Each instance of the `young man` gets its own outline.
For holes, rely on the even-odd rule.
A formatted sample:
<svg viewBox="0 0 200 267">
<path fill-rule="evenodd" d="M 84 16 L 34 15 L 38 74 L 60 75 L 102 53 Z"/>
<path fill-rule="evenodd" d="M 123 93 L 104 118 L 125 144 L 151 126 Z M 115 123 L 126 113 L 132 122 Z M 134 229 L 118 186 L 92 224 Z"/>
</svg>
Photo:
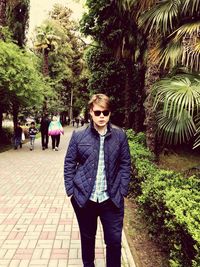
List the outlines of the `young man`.
<svg viewBox="0 0 200 267">
<path fill-rule="evenodd" d="M 92 120 L 89 126 L 84 130 L 73 132 L 66 155 L 64 165 L 64 178 L 66 191 L 68 196 L 72 196 L 71 201 L 78 220 L 81 238 L 82 252 L 82 258 L 84 267 L 94 267 L 95 251 L 95 238 L 97 226 L 97 219 L 99 216 L 103 227 L 106 249 L 106 267 L 121 267 L 121 240 L 124 212 L 124 198 L 127 194 L 131 168 L 129 148 L 126 136 L 123 130 L 112 126 L 109 121 L 111 115 L 109 98 L 103 94 L 97 94 L 92 96 L 89 102 L 90 113 Z"/>
</svg>

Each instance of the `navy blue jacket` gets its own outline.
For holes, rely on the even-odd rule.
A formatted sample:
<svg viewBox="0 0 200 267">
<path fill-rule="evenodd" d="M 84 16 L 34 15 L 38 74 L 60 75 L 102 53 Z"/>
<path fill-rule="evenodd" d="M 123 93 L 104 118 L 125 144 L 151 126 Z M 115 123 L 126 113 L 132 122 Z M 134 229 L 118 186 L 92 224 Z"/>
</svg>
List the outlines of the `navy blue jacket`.
<svg viewBox="0 0 200 267">
<path fill-rule="evenodd" d="M 73 195 L 80 207 L 83 207 L 90 196 L 95 182 L 98 165 L 100 138 L 92 123 L 85 129 L 80 131 L 74 131 L 71 138 L 65 158 L 64 165 L 64 178 L 65 188 L 68 196 Z M 129 148 L 125 132 L 122 129 L 113 127 L 111 124 L 108 124 L 108 129 L 104 143 L 104 152 L 105 170 L 109 196 L 116 206 L 119 207 L 123 204 L 123 197 L 127 195 L 130 176 L 131 165 Z"/>
</svg>

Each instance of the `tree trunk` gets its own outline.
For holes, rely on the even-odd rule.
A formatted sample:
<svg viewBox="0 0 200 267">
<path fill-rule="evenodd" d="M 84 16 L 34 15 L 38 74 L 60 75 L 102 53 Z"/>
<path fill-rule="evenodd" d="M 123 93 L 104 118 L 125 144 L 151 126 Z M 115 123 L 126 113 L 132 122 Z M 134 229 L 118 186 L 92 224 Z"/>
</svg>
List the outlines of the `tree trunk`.
<svg viewBox="0 0 200 267">
<path fill-rule="evenodd" d="M 44 77 L 49 76 L 49 66 L 48 59 L 49 51 L 46 49 L 44 49 L 43 65 L 43 75 L 46 76 Z"/>
<path fill-rule="evenodd" d="M 17 125 L 18 121 L 19 105 L 18 103 L 13 103 L 13 121 L 14 129 Z"/>
<path fill-rule="evenodd" d="M 143 104 L 145 99 L 144 86 L 145 81 L 146 65 L 145 67 L 143 63 L 141 67 L 140 65 L 137 71 L 138 73 L 136 80 L 137 84 L 135 92 L 136 106 L 136 108 L 134 114 L 134 121 L 132 127 L 134 130 L 134 131 L 138 133 L 139 132 L 144 131 L 144 124 L 145 116 L 145 112 Z"/>
<path fill-rule="evenodd" d="M 130 118 L 132 109 L 133 97 L 133 64 L 132 60 L 128 59 L 126 59 L 126 71 L 124 95 L 124 125 L 126 129 L 131 128 L 131 122 Z"/>
<path fill-rule="evenodd" d="M 134 124 L 132 128 L 137 132 L 139 132 L 144 131 L 144 127 L 145 113 L 144 106 L 143 104 L 145 100 L 145 91 L 144 93 L 145 81 L 146 67 L 145 60 L 145 56 L 147 49 L 147 37 L 145 33 L 139 31 L 139 35 L 141 35 L 143 40 L 143 42 L 137 44 L 140 49 L 139 58 L 138 56 L 137 63 L 137 69 L 136 86 L 135 94 L 136 104 L 136 108 L 134 114 Z"/>
<path fill-rule="evenodd" d="M 0 0 L 0 26 L 5 26 L 6 24 L 6 10 L 7 0 Z"/>
<path fill-rule="evenodd" d="M 46 77 L 50 76 L 49 75 L 49 67 L 48 58 L 49 52 L 46 48 L 44 51 L 43 64 L 43 75 Z M 43 113 L 44 115 L 47 111 L 47 98 L 45 95 L 43 105 Z"/>
<path fill-rule="evenodd" d="M 2 125 L 3 121 L 3 111 L 0 106 L 0 138 L 1 140 L 3 129 Z"/>
<path fill-rule="evenodd" d="M 146 127 L 146 140 L 147 146 L 153 153 L 157 154 L 157 145 L 156 134 L 157 128 L 155 112 L 153 110 L 153 99 L 150 93 L 151 93 L 151 88 L 154 83 L 159 79 L 160 68 L 159 67 L 159 62 L 152 62 L 151 56 L 152 50 L 155 46 L 156 42 L 156 37 L 152 35 L 148 37 L 148 43 L 147 47 L 148 51 L 147 60 L 147 69 L 145 77 L 145 92 L 146 98 L 144 103 L 145 111 L 145 119 L 144 124 Z"/>
</svg>

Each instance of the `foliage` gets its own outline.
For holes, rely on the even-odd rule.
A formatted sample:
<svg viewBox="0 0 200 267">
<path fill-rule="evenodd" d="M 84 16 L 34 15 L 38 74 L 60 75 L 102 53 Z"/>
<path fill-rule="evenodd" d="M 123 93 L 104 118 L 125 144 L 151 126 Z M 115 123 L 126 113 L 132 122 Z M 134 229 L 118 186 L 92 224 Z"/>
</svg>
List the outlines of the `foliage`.
<svg viewBox="0 0 200 267">
<path fill-rule="evenodd" d="M 76 88 L 79 80 L 79 76 L 82 70 L 82 64 L 81 60 L 82 54 L 82 49 L 77 37 L 74 31 L 75 23 L 70 17 L 72 11 L 66 7 L 57 4 L 53 8 L 49 15 L 49 18 L 45 21 L 44 21 L 40 27 L 36 29 L 35 46 L 36 50 L 40 51 L 44 53 L 48 54 L 48 62 L 46 62 L 48 70 L 48 74 L 51 81 L 52 86 L 54 89 L 54 96 L 48 99 L 48 110 L 53 113 L 62 112 L 70 109 L 71 92 Z M 42 55 L 40 52 L 39 54 L 40 58 Z"/>
<path fill-rule="evenodd" d="M 55 49 L 56 51 L 58 48 L 58 44 L 60 40 L 60 36 L 58 35 L 64 35 L 64 33 L 60 30 L 58 26 L 56 28 L 55 25 L 50 22 L 52 21 L 47 21 L 45 22 L 40 27 L 39 25 L 36 29 L 36 40 L 34 44 L 36 50 L 42 51 L 42 52 L 46 50 L 51 51 Z M 55 31 L 59 30 L 58 33 Z"/>
<path fill-rule="evenodd" d="M 118 1 L 112 1 L 106 0 L 96 1 L 86 0 L 87 11 L 83 16 L 79 26 L 82 33 L 87 36 L 89 35 L 93 37 L 95 42 L 92 46 L 97 46 L 96 50 L 97 56 L 102 49 L 104 55 L 106 51 L 108 55 L 106 61 L 101 59 L 100 63 L 105 67 L 103 73 L 100 64 L 95 68 L 90 68 L 92 75 L 91 81 L 92 85 L 89 89 L 94 85 L 96 86 L 93 90 L 105 91 L 105 87 L 109 93 L 111 86 L 114 89 L 110 95 L 113 99 L 114 104 L 118 111 L 113 116 L 113 122 L 115 123 L 120 122 L 120 126 L 131 127 L 135 124 L 141 126 L 143 122 L 140 123 L 136 120 L 143 111 L 143 105 L 139 102 L 142 98 L 143 85 L 140 83 L 141 73 L 139 78 L 138 72 L 141 65 L 137 62 L 143 58 L 145 38 L 141 38 L 141 34 L 137 29 L 136 20 L 136 16 L 131 16 L 132 12 L 129 5 L 119 5 Z M 88 57 L 87 63 L 90 65 L 94 65 L 93 57 Z M 120 86 L 120 94 L 117 87 Z M 143 115 L 139 118 L 143 120 Z M 112 85 L 109 84 L 112 79 Z M 89 64 L 90 59 L 92 64 Z M 120 77 L 116 79 L 119 75 Z"/>
<path fill-rule="evenodd" d="M 2 131 L 0 140 L 0 144 L 5 144 L 3 145 L 7 144 L 11 144 L 11 140 L 13 136 L 13 129 L 11 128 L 5 127 L 7 128 L 3 128 Z"/>
<path fill-rule="evenodd" d="M 0 101 L 2 106 L 7 111 L 12 108 L 13 103 L 17 103 L 22 106 L 39 106 L 43 100 L 43 91 L 50 90 L 37 70 L 34 60 L 34 56 L 27 52 L 20 50 L 15 44 L 11 43 L 5 43 L 0 40 L 0 96 L 1 94 Z"/>
<path fill-rule="evenodd" d="M 189 69 L 198 71 L 200 68 L 199 58 L 200 52 L 198 33 L 200 26 L 199 14 L 200 2 L 197 0 L 178 0 L 174 1 L 170 0 L 162 1 L 156 4 L 156 2 L 152 1 L 151 7 L 146 9 L 140 17 L 139 21 L 139 25 L 146 29 L 146 30 L 150 32 L 154 31 L 157 34 L 161 36 L 160 40 L 161 40 L 160 44 L 156 44 L 156 48 L 154 51 L 154 56 L 159 56 L 161 63 L 168 67 L 172 67 L 176 66 L 178 62 L 184 65 Z"/>
<path fill-rule="evenodd" d="M 198 178 L 194 176 L 186 178 L 176 172 L 159 169 L 156 165 L 152 163 L 150 153 L 143 143 L 139 141 L 137 135 L 136 135 L 130 131 L 126 134 L 128 135 L 133 166 L 133 174 L 131 183 L 132 189 L 129 196 L 135 196 L 145 213 L 145 217 L 149 224 L 150 232 L 156 237 L 157 241 L 165 245 L 169 253 L 170 260 L 169 261 L 170 267 L 178 266 L 181 267 L 186 267 L 190 266 L 194 267 L 198 266 L 200 259 L 199 251 L 200 239 L 200 218 L 199 216 L 200 206 L 199 202 L 200 198 L 200 194 L 199 190 L 200 186 L 200 182 Z M 137 190 L 133 195 L 132 190 Z"/>
<path fill-rule="evenodd" d="M 26 33 L 28 26 L 29 13 L 30 5 L 30 0 L 23 0 L 19 1 L 19 0 L 14 1 L 8 0 L 7 7 L 6 16 L 7 14 L 7 24 L 9 28 L 12 33 L 13 38 L 20 47 L 24 47 L 26 42 Z"/>
<path fill-rule="evenodd" d="M 85 118 L 87 122 L 88 120 L 88 109 L 89 95 L 88 84 L 89 76 L 90 76 L 88 71 L 85 67 L 84 69 L 80 75 L 75 88 L 75 92 L 74 92 L 76 97 L 74 103 L 74 116 L 76 112 L 78 116 L 81 112 Z"/>
<path fill-rule="evenodd" d="M 0 26 L 0 38 L 5 42 L 11 42 L 13 40 L 12 33 L 10 31 L 8 26 Z"/>
<path fill-rule="evenodd" d="M 88 87 L 90 94 L 97 93 L 105 93 L 111 98 L 112 102 L 112 122 L 117 124 L 121 126 L 123 122 L 123 92 L 121 88 L 125 87 L 124 86 L 124 82 L 125 68 L 123 63 L 113 57 L 109 50 L 99 47 L 92 47 L 87 50 L 86 55 L 86 59 L 88 66 L 91 75 L 88 82 Z"/>
<path fill-rule="evenodd" d="M 158 124 L 159 132 L 165 143 L 185 143 L 192 139 L 192 138 L 196 132 L 197 128 L 196 122 L 200 120 L 196 118 L 199 117 L 200 97 L 200 75 L 193 76 L 188 74 L 183 74 L 159 80 L 160 81 L 154 84 L 153 88 L 152 93 L 155 97 L 154 102 L 154 107 L 157 111 Z M 197 141 L 196 148 L 199 144 Z"/>
</svg>

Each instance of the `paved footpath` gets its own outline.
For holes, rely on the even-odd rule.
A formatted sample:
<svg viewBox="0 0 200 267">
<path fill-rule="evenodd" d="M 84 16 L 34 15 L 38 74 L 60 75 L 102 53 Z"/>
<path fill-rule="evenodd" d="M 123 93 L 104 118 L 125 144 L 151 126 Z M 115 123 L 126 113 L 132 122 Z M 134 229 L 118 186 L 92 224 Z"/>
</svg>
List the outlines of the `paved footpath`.
<svg viewBox="0 0 200 267">
<path fill-rule="evenodd" d="M 63 165 L 64 157 L 70 136 L 73 128 L 69 127 L 65 129 L 65 135 L 61 137 L 61 142 L 59 151 L 53 151 L 50 149 L 43 151 L 41 148 L 40 139 L 36 139 L 34 152 L 29 150 L 29 143 L 24 144 L 22 149 L 8 151 L 0 154 L 0 267 L 70 267 L 82 267 L 81 257 L 80 238 L 77 222 L 69 199 L 65 194 L 63 178 Z M 105 267 L 105 247 L 103 239 L 101 226 L 99 222 L 96 244 L 96 267 Z M 125 236 L 123 234 L 123 240 L 122 259 L 124 267 L 135 267 Z"/>
</svg>

